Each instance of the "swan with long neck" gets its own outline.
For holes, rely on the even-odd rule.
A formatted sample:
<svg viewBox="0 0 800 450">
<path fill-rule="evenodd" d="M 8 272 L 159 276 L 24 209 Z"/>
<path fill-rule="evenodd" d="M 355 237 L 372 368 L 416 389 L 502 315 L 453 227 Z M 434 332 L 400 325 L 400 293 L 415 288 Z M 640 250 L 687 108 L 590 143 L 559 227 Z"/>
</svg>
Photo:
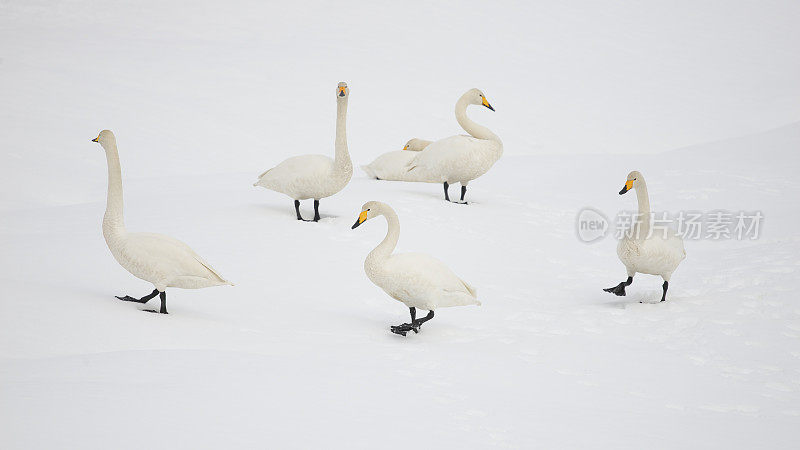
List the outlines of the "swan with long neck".
<svg viewBox="0 0 800 450">
<path fill-rule="evenodd" d="M 664 281 L 662 287 L 663 291 L 661 301 L 665 301 L 671 275 L 686 255 L 682 238 L 673 230 L 666 228 L 662 230 L 656 230 L 652 227 L 649 197 L 645 180 L 642 174 L 637 171 L 633 171 L 628 174 L 626 182 L 619 194 L 624 194 L 632 189 L 636 191 L 638 206 L 637 219 L 618 242 L 617 253 L 620 260 L 626 267 L 628 278 L 616 286 L 603 290 L 619 296 L 626 295 L 625 288 L 631 284 L 636 273 L 660 275 Z"/>
<path fill-rule="evenodd" d="M 362 206 L 362 210 L 352 228 L 356 228 L 368 220 L 382 215 L 387 220 L 387 234 L 380 244 L 367 255 L 364 264 L 364 269 L 369 279 L 391 297 L 405 304 L 409 309 L 411 316 L 411 322 L 391 327 L 391 332 L 405 336 L 408 331 L 418 332 L 421 325 L 434 317 L 435 308 L 469 305 L 480 305 L 475 289 L 456 275 L 442 262 L 426 254 L 418 253 L 393 254 L 399 238 L 400 232 L 399 217 L 389 205 L 375 201 L 369 201 Z M 428 314 L 422 318 L 416 318 L 416 308 L 428 310 Z"/>
<path fill-rule="evenodd" d="M 406 166 L 417 156 L 417 152 L 424 150 L 432 141 L 415 138 L 408 141 L 402 150 L 384 153 L 369 164 L 361 166 L 361 169 L 371 178 L 390 181 L 418 181 L 414 175 L 408 172 Z"/>
<path fill-rule="evenodd" d="M 103 235 L 110 251 L 119 264 L 134 276 L 153 284 L 154 290 L 149 294 L 140 298 L 126 296 L 117 298 L 121 300 L 144 303 L 158 295 L 161 301 L 160 313 L 167 314 L 166 297 L 166 288 L 171 287 L 193 289 L 232 284 L 226 280 L 188 246 L 182 242 L 168 236 L 151 233 L 129 233 L 124 225 L 123 202 L 123 191 L 120 162 L 115 135 L 109 130 L 104 130 L 92 141 L 99 143 L 105 151 L 108 169 L 107 203 L 102 225 Z M 146 310 L 152 312 L 156 310 Z"/>
<path fill-rule="evenodd" d="M 314 222 L 320 221 L 319 208 L 319 200 L 334 195 L 343 189 L 349 182 L 352 176 L 353 168 L 347 145 L 346 128 L 346 119 L 349 89 L 346 83 L 340 82 L 337 87 L 336 93 L 337 107 L 335 143 L 335 159 L 322 155 L 305 155 L 289 158 L 273 168 L 262 173 L 254 184 L 286 195 L 293 199 L 296 213 L 297 220 L 304 220 L 300 213 L 300 200 L 314 199 Z"/>
<path fill-rule="evenodd" d="M 494 109 L 480 90 L 472 88 L 460 97 L 455 106 L 455 115 L 459 124 L 469 135 L 456 135 L 436 141 L 427 146 L 407 167 L 407 171 L 419 181 L 433 183 L 443 183 L 445 200 L 449 201 L 449 184 L 461 183 L 461 192 L 460 203 L 466 204 L 464 199 L 469 182 L 485 174 L 503 154 L 503 144 L 499 137 L 486 127 L 478 124 L 467 116 L 466 112 L 468 105 L 481 105 L 493 111 Z"/>
</svg>

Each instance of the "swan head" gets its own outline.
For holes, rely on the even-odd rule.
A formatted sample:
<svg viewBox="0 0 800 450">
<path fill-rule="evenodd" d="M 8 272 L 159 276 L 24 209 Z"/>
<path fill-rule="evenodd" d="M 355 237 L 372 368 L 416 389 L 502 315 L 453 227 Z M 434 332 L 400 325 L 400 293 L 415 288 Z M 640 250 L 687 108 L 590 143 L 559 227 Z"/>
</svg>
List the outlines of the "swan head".
<svg viewBox="0 0 800 450">
<path fill-rule="evenodd" d="M 349 94 L 349 89 L 346 82 L 339 82 L 337 88 L 337 98 L 341 99 L 346 98 Z"/>
<path fill-rule="evenodd" d="M 481 105 L 491 110 L 491 111 L 495 111 L 491 105 L 482 91 L 476 88 L 473 88 L 466 92 L 462 97 L 470 104 L 477 105 Z"/>
<path fill-rule="evenodd" d="M 424 140 L 416 138 L 413 138 L 407 142 L 403 149 L 403 150 L 414 151 L 421 151 L 427 146 L 428 142 Z"/>
<path fill-rule="evenodd" d="M 371 201 L 364 204 L 361 209 L 361 212 L 358 217 L 351 229 L 355 229 L 356 228 L 366 221 L 372 218 L 382 215 L 383 209 L 386 205 L 380 202 L 375 201 Z"/>
<path fill-rule="evenodd" d="M 630 190 L 638 187 L 638 183 L 643 183 L 644 179 L 641 173 L 637 171 L 633 171 L 628 174 L 625 184 L 618 194 L 622 195 Z"/>
<path fill-rule="evenodd" d="M 102 130 L 97 137 L 90 141 L 100 143 L 103 148 L 107 148 L 110 145 L 116 145 L 115 137 L 112 131 L 108 130 Z"/>
</svg>

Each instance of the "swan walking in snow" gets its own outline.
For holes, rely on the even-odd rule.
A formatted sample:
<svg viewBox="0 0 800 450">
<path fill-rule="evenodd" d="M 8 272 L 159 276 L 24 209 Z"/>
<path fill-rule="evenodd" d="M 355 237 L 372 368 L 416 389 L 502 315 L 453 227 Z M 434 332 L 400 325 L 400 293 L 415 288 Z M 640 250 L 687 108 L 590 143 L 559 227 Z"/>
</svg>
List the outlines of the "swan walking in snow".
<svg viewBox="0 0 800 450">
<path fill-rule="evenodd" d="M 314 199 L 314 222 L 320 221 L 319 208 L 319 199 L 334 195 L 343 189 L 349 182 L 352 176 L 353 168 L 347 146 L 346 129 L 346 118 L 349 90 L 346 83 L 340 82 L 336 90 L 337 108 L 335 147 L 335 160 L 323 155 L 305 155 L 289 158 L 273 168 L 262 173 L 254 185 L 282 193 L 294 199 L 297 220 L 304 220 L 300 213 L 300 200 Z"/>
<path fill-rule="evenodd" d="M 112 254 L 119 264 L 134 276 L 153 284 L 154 288 L 153 292 L 141 298 L 126 296 L 117 298 L 124 301 L 144 303 L 158 295 L 161 301 L 160 313 L 167 314 L 166 297 L 166 287 L 193 289 L 232 284 L 226 280 L 186 244 L 169 236 L 152 233 L 132 233 L 127 231 L 124 224 L 123 209 L 123 193 L 120 162 L 115 136 L 110 130 L 103 130 L 92 142 L 99 142 L 106 154 L 108 169 L 108 181 L 107 204 L 102 226 L 103 235 Z M 158 312 L 154 310 L 145 310 L 151 312 Z"/>
<path fill-rule="evenodd" d="M 449 202 L 449 185 L 457 182 L 461 184 L 461 194 L 460 203 L 467 204 L 464 200 L 468 183 L 486 173 L 503 154 L 503 144 L 499 137 L 487 128 L 476 123 L 466 116 L 467 105 L 482 105 L 494 112 L 494 109 L 480 90 L 472 88 L 460 97 L 455 106 L 455 113 L 458 123 L 469 135 L 456 135 L 436 141 L 427 146 L 408 166 L 408 172 L 422 182 L 443 183 L 445 198 Z"/>
<path fill-rule="evenodd" d="M 638 219 L 624 235 L 617 246 L 617 253 L 620 260 L 626 267 L 628 278 L 616 286 L 603 290 L 621 296 L 626 295 L 625 287 L 633 283 L 633 277 L 637 272 L 654 275 L 660 275 L 664 281 L 662 287 L 663 291 L 661 302 L 665 301 L 671 275 L 686 255 L 682 239 L 673 229 L 656 230 L 652 229 L 650 213 L 649 197 L 645 180 L 641 173 L 637 171 L 633 171 L 628 174 L 626 183 L 618 194 L 622 195 L 632 189 L 636 191 L 638 206 Z"/>
<path fill-rule="evenodd" d="M 431 141 L 415 138 L 408 141 L 402 150 L 389 152 L 383 154 L 367 165 L 362 165 L 361 168 L 368 176 L 379 180 L 396 181 L 417 181 L 414 176 L 407 172 L 407 167 L 412 160 L 417 156 L 417 152 L 421 151 L 433 141 Z"/>
<path fill-rule="evenodd" d="M 405 336 L 408 331 L 418 332 L 422 324 L 433 318 L 435 308 L 468 305 L 480 305 L 475 289 L 461 279 L 440 261 L 426 254 L 414 253 L 392 254 L 399 239 L 399 220 L 397 214 L 389 205 L 375 201 L 369 201 L 362 206 L 362 210 L 352 228 L 356 228 L 367 220 L 380 216 L 385 216 L 388 225 L 387 234 L 383 241 L 369 253 L 364 262 L 364 269 L 369 279 L 393 298 L 409 307 L 412 322 L 390 327 L 391 332 Z M 422 318 L 416 319 L 416 308 L 428 310 L 428 314 Z"/>
</svg>

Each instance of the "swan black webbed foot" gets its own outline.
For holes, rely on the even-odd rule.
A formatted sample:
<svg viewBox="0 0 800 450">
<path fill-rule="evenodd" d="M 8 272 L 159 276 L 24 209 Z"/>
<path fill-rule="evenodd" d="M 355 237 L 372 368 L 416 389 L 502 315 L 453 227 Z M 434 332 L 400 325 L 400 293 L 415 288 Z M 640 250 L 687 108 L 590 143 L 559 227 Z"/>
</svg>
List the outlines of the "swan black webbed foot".
<svg viewBox="0 0 800 450">
<path fill-rule="evenodd" d="M 314 207 L 315 213 L 313 221 L 317 223 L 320 219 L 319 210 L 319 200 L 314 199 Z"/>
<path fill-rule="evenodd" d="M 618 284 L 619 285 L 609 288 L 602 289 L 607 292 L 612 293 L 618 296 L 626 296 L 625 287 L 631 284 L 633 280 L 633 278 L 629 276 L 627 280 Z"/>
<path fill-rule="evenodd" d="M 418 327 L 411 323 L 405 323 L 395 326 L 391 326 L 390 329 L 391 332 L 399 335 L 406 336 L 409 331 L 413 331 L 418 334 L 419 330 Z"/>
<path fill-rule="evenodd" d="M 156 288 L 153 292 L 141 298 L 135 298 L 127 295 L 123 297 L 115 296 L 118 300 L 124 301 L 140 303 L 146 303 L 153 298 L 158 295 L 159 292 Z"/>
<path fill-rule="evenodd" d="M 391 326 L 390 329 L 393 333 L 403 335 L 401 336 L 406 336 L 407 332 L 412 331 L 418 333 L 420 328 L 422 324 L 430 320 L 434 317 L 434 311 L 430 309 L 428 313 L 425 317 L 418 319 L 416 317 L 416 307 L 411 307 L 409 308 L 411 319 L 411 323 L 404 323 L 400 325 L 396 326 Z"/>
</svg>

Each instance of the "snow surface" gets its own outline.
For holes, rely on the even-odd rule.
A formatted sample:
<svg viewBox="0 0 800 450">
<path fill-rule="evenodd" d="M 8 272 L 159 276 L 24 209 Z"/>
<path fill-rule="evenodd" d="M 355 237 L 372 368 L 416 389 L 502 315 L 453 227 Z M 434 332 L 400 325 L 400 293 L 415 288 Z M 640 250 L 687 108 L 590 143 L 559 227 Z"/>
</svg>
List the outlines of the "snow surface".
<svg viewBox="0 0 800 450">
<path fill-rule="evenodd" d="M 553 5 L 396 3 L 169 4 L 164 2 L 7 2 L 0 4 L 0 148 L 0 449 L 100 448 L 797 448 L 800 437 L 800 310 L 795 292 L 800 270 L 800 199 L 799 7 L 796 2 L 662 2 L 624 2 Z M 334 88 L 343 79 L 352 88 L 348 122 L 349 147 L 356 167 L 414 137 L 437 138 L 458 132 L 451 105 L 470 86 L 483 89 L 498 112 L 470 110 L 471 116 L 503 137 L 507 153 L 488 174 L 470 184 L 469 206 L 445 203 L 438 185 L 377 182 L 358 172 L 344 192 L 321 202 L 321 223 L 297 223 L 290 199 L 251 186 L 259 172 L 300 152 L 333 154 Z M 591 206 L 608 215 L 635 208 L 635 197 L 616 195 L 628 172 L 635 169 L 646 175 L 654 210 L 762 210 L 765 220 L 759 240 L 686 241 L 687 257 L 672 277 L 668 303 L 639 304 L 660 298 L 660 278 L 638 275 L 624 298 L 602 292 L 626 277 L 611 238 L 589 245 L 577 240 L 574 220 L 580 208 Z M 115 264 L 101 236 L 107 167 L 100 147 L 88 141 L 102 128 L 114 129 L 120 145 L 128 229 L 168 233 L 188 243 L 236 286 L 191 291 L 169 290 L 169 316 L 141 313 L 139 305 L 116 301 L 112 295 L 145 295 L 152 288 Z M 436 256 L 477 288 L 483 306 L 442 309 L 420 334 L 401 338 L 387 328 L 407 319 L 407 310 L 370 283 L 363 272 L 363 259 L 386 233 L 380 219 L 349 229 L 366 200 L 387 201 L 401 216 L 399 251 L 424 251 Z"/>
</svg>

